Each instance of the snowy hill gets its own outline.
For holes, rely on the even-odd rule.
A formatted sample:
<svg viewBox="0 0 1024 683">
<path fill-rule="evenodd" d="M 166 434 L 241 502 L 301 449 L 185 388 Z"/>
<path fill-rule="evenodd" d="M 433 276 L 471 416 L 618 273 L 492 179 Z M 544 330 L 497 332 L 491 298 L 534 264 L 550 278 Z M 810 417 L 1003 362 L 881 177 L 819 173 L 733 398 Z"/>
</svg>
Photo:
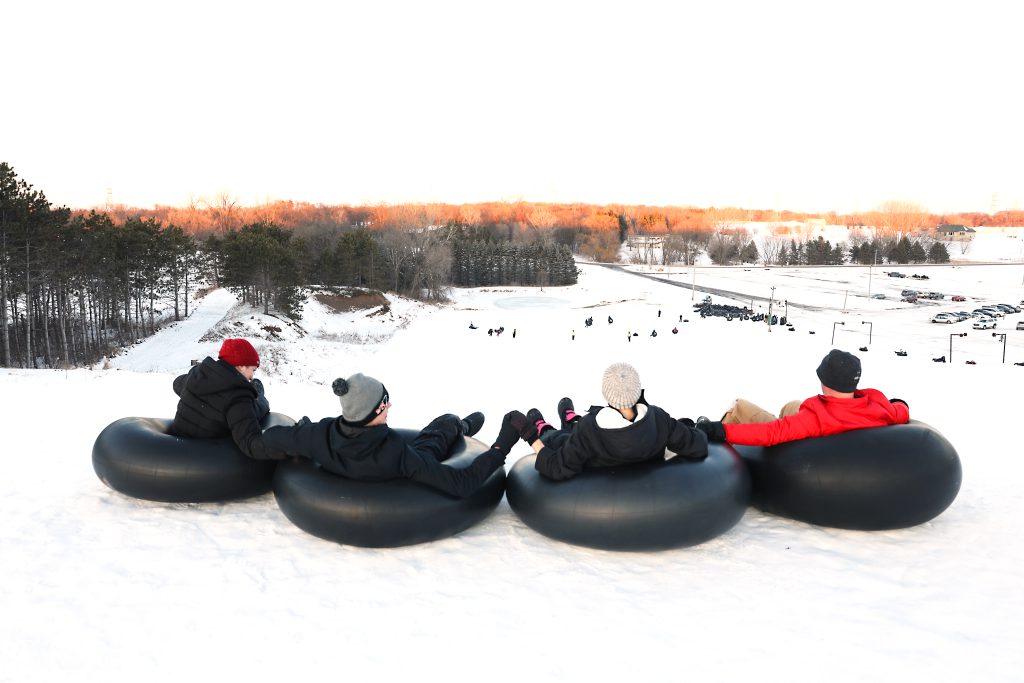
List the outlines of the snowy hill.
<svg viewBox="0 0 1024 683">
<path fill-rule="evenodd" d="M 933 312 L 1024 298 L 1022 265 L 928 267 L 927 283 L 885 277 L 879 268 L 787 269 L 745 268 L 653 271 L 662 281 L 586 263 L 575 287 L 455 290 L 451 304 L 433 307 L 388 296 L 387 305 L 338 313 L 317 299 L 308 301 L 301 321 L 287 321 L 239 306 L 231 293 L 215 291 L 186 319 L 92 371 L 0 371 L 0 414 L 4 415 L 7 469 L 0 481 L 0 681 L 244 679 L 342 676 L 362 681 L 429 676 L 454 680 L 630 680 L 904 681 L 1018 681 L 1024 662 L 1018 642 L 1024 603 L 1018 580 L 1024 546 L 1015 524 L 1024 515 L 1019 448 L 1003 431 L 1018 419 L 1017 390 L 1024 372 L 1024 333 L 1012 329 L 1023 313 L 999 321 L 1006 342 L 989 332 L 927 322 Z M 370 550 L 328 543 L 301 532 L 280 513 L 272 496 L 228 504 L 161 504 L 131 499 L 104 487 L 91 470 L 91 444 L 104 425 L 126 415 L 172 416 L 175 404 L 170 381 L 193 360 L 214 353 L 226 333 L 252 339 L 265 362 L 259 371 L 274 409 L 295 417 L 336 415 L 340 406 L 328 387 L 334 378 L 361 371 L 382 379 L 392 394 L 391 424 L 417 428 L 439 413 L 483 410 L 488 418 L 479 438 L 494 440 L 504 411 L 536 406 L 550 416 L 563 394 L 584 406 L 600 401 L 599 374 L 610 361 L 627 360 L 639 369 L 649 400 L 680 416 L 717 415 L 739 394 L 771 408 L 818 391 L 813 368 L 832 346 L 854 351 L 864 362 L 863 384 L 909 401 L 912 416 L 939 428 L 959 451 L 965 474 L 960 496 L 942 516 L 917 528 L 873 533 L 818 528 L 749 509 L 735 529 L 695 548 L 655 553 L 612 553 L 547 540 L 518 521 L 504 501 L 486 521 L 453 538 L 409 548 Z M 690 283 L 736 294 L 716 301 L 788 308 L 795 330 L 692 315 Z M 899 303 L 898 290 L 910 283 L 948 295 L 926 306 Z M 952 349 L 954 363 L 931 362 Z M 971 299 L 960 305 L 948 300 L 953 292 Z M 507 466 L 529 451 L 521 444 Z"/>
</svg>

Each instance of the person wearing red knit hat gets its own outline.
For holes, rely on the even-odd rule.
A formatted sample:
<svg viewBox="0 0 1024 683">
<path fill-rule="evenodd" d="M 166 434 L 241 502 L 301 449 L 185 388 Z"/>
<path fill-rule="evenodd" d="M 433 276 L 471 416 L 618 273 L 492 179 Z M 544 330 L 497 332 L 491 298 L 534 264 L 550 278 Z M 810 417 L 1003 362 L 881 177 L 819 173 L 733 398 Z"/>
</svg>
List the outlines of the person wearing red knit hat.
<svg viewBox="0 0 1024 683">
<path fill-rule="evenodd" d="M 228 338 L 222 344 L 216 361 L 209 356 L 173 381 L 173 388 L 179 399 L 175 416 L 168 433 L 173 435 L 192 438 L 214 438 L 230 436 L 245 455 L 255 459 L 284 459 L 287 454 L 268 447 L 264 442 L 260 422 L 269 412 L 269 405 L 262 383 L 253 377 L 260 364 L 259 354 L 250 342 L 241 338 Z"/>
</svg>

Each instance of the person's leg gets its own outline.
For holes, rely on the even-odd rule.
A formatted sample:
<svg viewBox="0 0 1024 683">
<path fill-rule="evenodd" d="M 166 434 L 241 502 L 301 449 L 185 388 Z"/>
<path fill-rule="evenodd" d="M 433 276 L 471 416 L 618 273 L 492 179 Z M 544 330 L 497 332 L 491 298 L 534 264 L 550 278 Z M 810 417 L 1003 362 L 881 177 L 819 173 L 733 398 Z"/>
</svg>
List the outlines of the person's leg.
<svg viewBox="0 0 1024 683">
<path fill-rule="evenodd" d="M 725 424 L 750 424 L 770 422 L 778 418 L 775 415 L 751 402 L 744 399 L 738 398 L 734 403 L 726 412 L 723 416 L 721 421 Z"/>
<path fill-rule="evenodd" d="M 794 414 L 798 412 L 803 401 L 798 399 L 789 402 L 784 405 L 780 412 L 779 417 L 786 417 Z"/>
<path fill-rule="evenodd" d="M 555 448 L 559 447 L 572 433 L 570 429 L 547 429 L 539 436 L 540 440 L 545 446 Z"/>
<path fill-rule="evenodd" d="M 459 424 L 460 418 L 453 414 L 445 414 L 434 419 L 414 438 L 411 445 L 416 450 L 421 453 L 428 453 L 434 456 L 441 463 L 448 458 L 452 447 L 460 435 L 461 431 Z"/>
</svg>

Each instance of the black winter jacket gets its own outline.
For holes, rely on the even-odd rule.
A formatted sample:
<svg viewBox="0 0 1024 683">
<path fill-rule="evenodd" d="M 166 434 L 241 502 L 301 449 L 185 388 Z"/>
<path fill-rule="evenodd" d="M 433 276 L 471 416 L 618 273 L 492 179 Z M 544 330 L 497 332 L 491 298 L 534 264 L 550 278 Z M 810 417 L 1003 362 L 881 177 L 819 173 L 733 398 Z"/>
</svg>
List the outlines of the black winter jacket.
<svg viewBox="0 0 1024 683">
<path fill-rule="evenodd" d="M 686 422 L 674 419 L 663 409 L 650 404 L 645 415 L 620 428 L 608 429 L 598 425 L 598 413 L 605 408 L 596 406 L 591 408 L 567 438 L 559 439 L 556 446 L 544 446 L 536 457 L 535 467 L 543 476 L 556 480 L 565 480 L 578 474 L 585 468 L 598 468 L 640 462 L 664 457 L 666 448 L 680 456 L 695 459 L 705 458 L 707 454 L 707 437 L 703 432 L 688 426 Z"/>
<path fill-rule="evenodd" d="M 250 383 L 237 369 L 227 362 L 207 357 L 187 373 L 176 378 L 173 383 L 174 390 L 180 397 L 174 419 L 169 430 L 172 435 L 193 438 L 214 438 L 230 436 L 245 455 L 255 459 L 282 459 L 287 456 L 282 452 L 271 451 L 265 446 L 259 421 L 269 412 L 269 403 L 263 395 L 262 385 L 257 379 Z"/>
<path fill-rule="evenodd" d="M 467 467 L 459 469 L 441 464 L 455 440 L 461 436 L 458 417 L 447 415 L 436 419 L 413 440 L 408 440 L 385 424 L 371 427 L 356 427 L 346 423 L 340 416 L 311 422 L 305 417 L 292 427 L 272 427 L 265 432 L 264 439 L 269 447 L 315 460 L 326 470 L 355 480 L 378 481 L 407 478 L 460 498 L 466 497 L 478 490 L 491 474 L 504 464 L 505 456 L 494 448 L 479 456 Z"/>
</svg>

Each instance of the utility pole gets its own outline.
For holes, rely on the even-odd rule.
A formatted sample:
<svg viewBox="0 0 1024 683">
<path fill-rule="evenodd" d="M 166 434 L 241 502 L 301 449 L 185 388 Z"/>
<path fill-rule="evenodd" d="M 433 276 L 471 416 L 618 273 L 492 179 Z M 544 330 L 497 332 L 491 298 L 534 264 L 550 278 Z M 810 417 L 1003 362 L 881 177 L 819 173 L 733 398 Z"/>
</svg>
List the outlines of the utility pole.
<svg viewBox="0 0 1024 683">
<path fill-rule="evenodd" d="M 874 258 L 872 264 L 869 265 L 869 276 L 868 297 L 871 297 L 872 282 L 873 272 L 873 267 L 877 262 L 877 246 L 874 252 Z"/>
<path fill-rule="evenodd" d="M 766 319 L 767 327 L 770 334 L 772 326 L 771 323 L 772 313 L 773 301 L 775 286 L 771 286 L 771 291 L 768 309 L 768 313 Z"/>
</svg>

